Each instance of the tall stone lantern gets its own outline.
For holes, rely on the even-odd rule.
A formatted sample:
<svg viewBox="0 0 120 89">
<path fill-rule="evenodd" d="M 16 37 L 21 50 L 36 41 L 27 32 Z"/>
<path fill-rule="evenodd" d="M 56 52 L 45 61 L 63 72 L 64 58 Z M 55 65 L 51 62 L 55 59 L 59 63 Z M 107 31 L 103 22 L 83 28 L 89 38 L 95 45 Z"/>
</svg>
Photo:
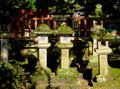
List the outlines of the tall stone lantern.
<svg viewBox="0 0 120 89">
<path fill-rule="evenodd" d="M 57 33 L 60 37 L 58 38 L 60 38 L 57 44 L 58 48 L 62 49 L 61 50 L 61 60 L 60 67 L 61 68 L 57 69 L 57 77 L 60 77 L 61 80 L 61 78 L 65 79 L 66 78 L 71 79 L 70 83 L 74 85 L 72 86 L 76 89 L 80 89 L 77 87 L 80 87 L 80 79 L 78 79 L 78 73 L 79 75 L 78 71 L 73 68 L 70 67 L 70 60 L 69 53 L 69 49 L 73 47 L 73 44 L 70 39 L 75 33 L 72 29 L 73 28 L 71 28 L 64 23 L 63 23 L 58 27 L 57 32 Z M 64 84 L 68 85 L 69 83 L 66 81 Z M 76 87 L 78 88 L 75 88 Z"/>
<path fill-rule="evenodd" d="M 65 24 L 67 23 L 62 23 L 60 26 L 59 28 L 58 26 L 57 33 L 60 37 L 60 40 L 57 44 L 57 45 L 61 50 L 61 68 L 66 69 L 70 68 L 69 67 L 69 49 L 73 47 L 73 45 L 71 41 L 70 40 L 70 35 L 71 37 L 74 33 L 75 35 L 75 33 L 70 27 Z"/>
<path fill-rule="evenodd" d="M 47 48 L 50 47 L 51 44 L 48 42 L 48 36 L 53 33 L 53 32 L 49 26 L 45 24 L 42 24 L 38 25 L 38 26 L 33 32 L 33 34 L 37 35 L 38 41 L 38 45 L 37 46 L 39 50 L 39 62 L 40 66 L 44 67 L 42 68 L 47 68 Z"/>
<path fill-rule="evenodd" d="M 99 75 L 96 76 L 97 81 L 100 82 L 105 82 L 106 80 L 106 76 L 108 73 L 108 62 L 107 61 L 108 57 L 107 59 L 108 53 L 109 55 L 112 51 L 110 47 L 109 46 L 109 40 L 112 39 L 113 39 L 113 37 L 105 28 L 101 27 L 94 27 L 93 29 L 92 27 L 92 31 L 91 35 L 93 39 L 93 50 L 94 50 L 93 56 L 94 56 L 98 57 L 96 59 L 99 66 L 98 67 L 99 71 Z M 96 38 L 96 41 L 94 41 L 95 40 Z"/>
<path fill-rule="evenodd" d="M 106 76 L 108 73 L 108 61 L 107 63 L 108 59 L 107 61 L 108 57 L 106 56 L 112 52 L 112 50 L 109 46 L 109 44 L 107 40 L 106 40 L 103 42 L 100 40 L 98 42 L 98 48 L 95 50 L 98 55 L 99 65 L 99 75 L 96 76 L 98 82 L 105 82 L 106 80 Z M 105 44 L 103 46 L 102 42 L 103 43 Z"/>
</svg>

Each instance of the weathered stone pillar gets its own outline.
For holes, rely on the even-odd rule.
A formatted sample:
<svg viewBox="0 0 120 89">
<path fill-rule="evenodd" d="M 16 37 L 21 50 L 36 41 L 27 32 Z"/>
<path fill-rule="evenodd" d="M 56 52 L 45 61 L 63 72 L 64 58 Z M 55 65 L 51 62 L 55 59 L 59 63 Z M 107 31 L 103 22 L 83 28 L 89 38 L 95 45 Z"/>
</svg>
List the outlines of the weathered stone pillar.
<svg viewBox="0 0 120 89">
<path fill-rule="evenodd" d="M 47 48 L 51 46 L 50 45 L 52 44 L 48 43 L 48 37 L 46 36 L 39 36 L 38 38 L 38 42 L 39 56 L 39 60 L 40 66 L 45 67 L 47 67 Z"/>
<path fill-rule="evenodd" d="M 105 78 L 108 73 L 108 68 L 107 55 L 112 52 L 111 48 L 108 47 L 108 41 L 105 41 L 104 46 L 101 41 L 98 41 L 98 49 L 96 49 L 96 53 L 97 53 L 99 57 L 98 56 L 99 62 L 99 75 L 97 76 L 97 80 L 98 82 L 102 82 L 106 81 L 106 78 Z"/>
<path fill-rule="evenodd" d="M 61 68 L 67 68 L 65 69 L 69 68 L 69 49 L 67 49 L 61 48 Z"/>
<path fill-rule="evenodd" d="M 89 45 L 93 47 L 91 48 L 92 56 L 90 56 L 90 60 L 88 60 L 92 63 L 97 63 L 98 61 L 98 55 L 95 50 L 96 49 L 98 48 L 97 41 L 97 39 L 93 39 L 93 41 L 91 45 Z"/>
<path fill-rule="evenodd" d="M 69 67 L 69 49 L 73 47 L 73 45 L 74 44 L 70 43 L 70 38 L 65 36 L 64 37 L 60 37 L 60 43 L 58 45 L 59 48 L 61 48 L 61 68 L 66 69 L 70 68 Z"/>
<path fill-rule="evenodd" d="M 95 48 L 96 50 L 98 46 L 97 43 L 97 39 L 93 39 L 93 56 L 99 55 L 97 53 L 96 55 Z"/>
<path fill-rule="evenodd" d="M 0 39 L 0 58 L 1 60 L 0 61 L 5 62 L 5 63 L 8 62 L 9 52 L 9 39 L 1 38 Z"/>
</svg>

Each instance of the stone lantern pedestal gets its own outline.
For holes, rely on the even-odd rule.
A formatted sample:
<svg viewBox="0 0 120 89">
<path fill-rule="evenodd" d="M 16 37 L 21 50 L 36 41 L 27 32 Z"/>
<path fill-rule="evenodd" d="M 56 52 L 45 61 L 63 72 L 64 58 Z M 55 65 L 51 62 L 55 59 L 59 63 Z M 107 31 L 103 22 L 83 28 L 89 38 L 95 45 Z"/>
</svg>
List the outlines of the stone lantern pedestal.
<svg viewBox="0 0 120 89">
<path fill-rule="evenodd" d="M 112 52 L 111 48 L 108 47 L 108 41 L 105 41 L 104 44 L 104 46 L 101 41 L 98 41 L 98 49 L 95 50 L 98 55 L 99 65 L 99 75 L 96 76 L 98 82 L 105 82 L 106 80 L 106 76 L 108 73 L 108 68 L 107 55 Z"/>
<path fill-rule="evenodd" d="M 73 45 L 74 44 L 70 43 L 70 38 L 66 36 L 61 36 L 60 39 L 60 43 L 59 41 L 58 46 L 61 50 L 61 68 L 66 69 L 70 68 L 69 67 L 69 49 L 73 47 Z"/>
<path fill-rule="evenodd" d="M 70 60 L 69 53 L 69 49 L 73 47 L 73 43 L 71 42 L 70 41 L 70 37 L 68 36 L 60 36 L 60 41 L 57 45 L 61 50 L 61 58 L 60 69 L 57 70 L 57 77 L 61 79 L 60 85 L 61 84 L 63 84 L 62 87 L 63 85 L 68 88 L 65 89 L 70 89 L 70 85 L 71 87 L 71 89 L 75 89 L 73 88 L 78 89 L 79 89 L 80 85 L 80 81 L 78 77 L 78 73 L 76 69 L 70 67 Z M 62 82 L 64 79 L 64 83 Z M 68 80 L 70 80 L 69 82 L 68 84 Z M 62 89 L 64 88 L 59 88 Z"/>
<path fill-rule="evenodd" d="M 39 36 L 38 39 L 38 47 L 37 45 L 39 52 L 39 62 L 40 66 L 45 67 L 43 68 L 47 68 L 47 48 L 51 46 L 50 45 L 52 44 L 48 43 L 48 36 Z"/>
</svg>

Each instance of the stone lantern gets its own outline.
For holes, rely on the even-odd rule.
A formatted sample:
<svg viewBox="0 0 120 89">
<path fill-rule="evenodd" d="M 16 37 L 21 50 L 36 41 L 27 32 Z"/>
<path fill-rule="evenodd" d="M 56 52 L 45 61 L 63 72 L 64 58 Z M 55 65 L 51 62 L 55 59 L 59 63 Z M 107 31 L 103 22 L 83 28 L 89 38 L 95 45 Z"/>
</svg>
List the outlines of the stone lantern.
<svg viewBox="0 0 120 89">
<path fill-rule="evenodd" d="M 99 40 L 98 43 L 98 48 L 95 50 L 98 55 L 99 65 L 99 75 L 96 76 L 98 82 L 105 82 L 106 80 L 106 76 L 108 73 L 108 68 L 107 55 L 111 53 L 112 51 L 112 49 L 108 47 L 108 41 L 106 40 L 103 42 Z M 105 44 L 102 44 L 103 43 Z"/>
<path fill-rule="evenodd" d="M 50 47 L 51 44 L 48 42 L 48 35 L 52 34 L 53 32 L 49 26 L 45 24 L 42 24 L 38 25 L 38 26 L 33 32 L 33 34 L 37 35 L 38 41 L 38 45 L 37 46 L 39 50 L 39 62 L 40 66 L 45 67 L 43 68 L 47 68 L 47 48 Z"/>
<path fill-rule="evenodd" d="M 73 45 L 71 41 L 70 40 L 70 36 L 76 33 L 70 28 L 70 27 L 65 24 L 67 23 L 63 23 L 59 26 L 61 27 L 58 27 L 57 32 L 58 35 L 60 35 L 60 40 L 57 44 L 57 45 L 61 50 L 61 68 L 66 69 L 70 68 L 69 67 L 69 49 L 73 47 Z"/>
<path fill-rule="evenodd" d="M 61 49 L 61 61 L 60 65 L 61 64 L 59 69 L 57 69 L 57 75 L 58 79 L 60 76 L 60 79 L 66 79 L 66 82 L 65 80 L 64 84 L 67 88 L 68 85 L 69 88 L 67 89 L 70 89 L 69 85 L 70 86 L 72 85 L 71 89 L 72 87 L 72 89 L 76 88 L 74 89 L 79 89 L 80 85 L 80 79 L 78 77 L 79 74 L 78 71 L 73 68 L 70 68 L 70 60 L 69 53 L 69 49 L 73 47 L 73 44 L 70 39 L 75 33 L 71 28 L 64 23 L 63 23 L 58 27 L 57 32 L 57 33 L 60 37 L 60 39 L 58 43 L 57 42 L 57 46 Z M 71 81 L 70 80 L 68 84 L 67 78 L 68 79 L 72 80 Z M 63 89 L 62 87 L 61 89 Z"/>
</svg>

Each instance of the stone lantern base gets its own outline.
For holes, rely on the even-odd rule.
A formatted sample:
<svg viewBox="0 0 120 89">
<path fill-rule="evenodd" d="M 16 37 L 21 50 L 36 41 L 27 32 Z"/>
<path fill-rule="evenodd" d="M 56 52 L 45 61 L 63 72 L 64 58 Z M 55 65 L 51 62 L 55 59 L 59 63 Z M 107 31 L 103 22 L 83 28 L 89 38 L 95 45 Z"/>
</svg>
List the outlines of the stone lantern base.
<svg viewBox="0 0 120 89">
<path fill-rule="evenodd" d="M 74 69 L 68 68 L 70 69 L 58 69 L 57 71 L 57 75 L 55 76 L 54 77 L 52 73 L 49 77 L 51 78 L 49 80 L 47 79 L 42 80 L 38 81 L 38 83 L 35 88 L 36 89 L 80 89 L 80 80 L 78 76 L 79 75 L 77 71 Z"/>
<path fill-rule="evenodd" d="M 99 83 L 103 82 L 106 82 L 106 76 L 104 75 L 97 75 L 96 78 L 97 82 L 101 82 Z"/>
</svg>

